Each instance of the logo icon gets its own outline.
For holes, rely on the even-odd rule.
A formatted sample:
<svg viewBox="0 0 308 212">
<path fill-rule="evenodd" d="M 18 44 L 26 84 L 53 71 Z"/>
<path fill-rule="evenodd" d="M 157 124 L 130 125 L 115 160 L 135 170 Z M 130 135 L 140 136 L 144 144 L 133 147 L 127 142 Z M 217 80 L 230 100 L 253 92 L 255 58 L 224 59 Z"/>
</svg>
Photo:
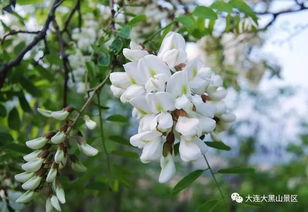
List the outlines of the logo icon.
<svg viewBox="0 0 308 212">
<path fill-rule="evenodd" d="M 235 192 L 231 194 L 231 197 L 232 201 L 236 201 L 238 203 L 242 203 L 243 201 L 243 197 L 238 194 L 238 193 Z"/>
</svg>

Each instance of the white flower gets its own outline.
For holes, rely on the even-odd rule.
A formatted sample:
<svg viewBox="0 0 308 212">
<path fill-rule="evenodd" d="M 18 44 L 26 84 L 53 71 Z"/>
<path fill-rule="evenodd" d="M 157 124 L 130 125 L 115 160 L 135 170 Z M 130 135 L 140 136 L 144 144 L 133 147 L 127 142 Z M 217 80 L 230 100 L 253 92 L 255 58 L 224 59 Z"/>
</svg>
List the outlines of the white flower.
<svg viewBox="0 0 308 212">
<path fill-rule="evenodd" d="M 22 188 L 25 190 L 33 190 L 37 188 L 39 186 L 42 179 L 42 177 L 38 176 L 34 175 L 36 176 L 31 177 L 29 180 L 22 184 Z"/>
<path fill-rule="evenodd" d="M 18 203 L 26 203 L 31 201 L 34 195 L 34 192 L 32 191 L 27 191 L 21 195 L 16 201 Z"/>
<path fill-rule="evenodd" d="M 179 117 L 175 128 L 177 132 L 184 136 L 194 136 L 198 134 L 198 130 L 199 120 L 196 118 Z"/>
<path fill-rule="evenodd" d="M 158 138 L 154 140 L 150 140 L 149 142 L 145 143 L 144 147 L 143 145 L 143 150 L 141 155 L 140 158 L 143 163 L 147 163 L 151 161 L 159 159 L 162 153 L 163 147 L 163 143 L 161 137 L 158 137 Z"/>
<path fill-rule="evenodd" d="M 222 86 L 222 78 L 207 67 L 200 60 L 196 59 L 188 61 L 185 50 L 185 40 L 179 33 L 171 32 L 165 36 L 157 56 L 144 51 L 141 46 L 131 43 L 131 49 L 125 49 L 123 53 L 131 62 L 124 64 L 125 73 L 121 72 L 115 72 L 109 77 L 112 83 L 111 90 L 115 96 L 120 97 L 120 101 L 130 103 L 133 107 L 132 116 L 139 120 L 138 134 L 133 135 L 130 139 L 130 144 L 143 150 L 140 157 L 142 162 L 147 163 L 161 157 L 161 165 L 162 169 L 159 180 L 161 182 L 166 182 L 174 175 L 175 167 L 171 150 L 176 143 L 180 142 L 179 146 L 180 156 L 183 161 L 198 161 L 206 150 L 206 146 L 198 137 L 209 134 L 212 136 L 217 132 L 227 129 L 235 118 L 233 114 L 227 113 L 227 107 L 223 100 L 227 94 L 226 90 Z M 170 151 L 166 157 L 164 157 L 166 151 Z M 166 145 L 166 149 L 162 150 L 164 145 Z"/>
<path fill-rule="evenodd" d="M 38 171 L 41 167 L 43 163 L 44 159 L 40 158 L 36 158 L 36 159 L 30 161 L 22 165 L 22 169 L 28 172 L 34 172 Z"/>
<path fill-rule="evenodd" d="M 55 190 L 56 195 L 59 201 L 63 204 L 67 201 L 65 199 L 65 194 L 63 188 L 61 186 L 57 185 L 54 187 L 56 187 Z"/>
<path fill-rule="evenodd" d="M 174 161 L 172 155 L 169 153 L 166 157 L 162 156 L 161 159 L 160 163 L 161 167 L 161 170 L 159 178 L 159 182 L 161 183 L 165 183 L 169 181 L 174 175 L 176 170 L 175 167 Z"/>
<path fill-rule="evenodd" d="M 33 139 L 26 142 L 26 144 L 29 148 L 34 149 L 40 149 L 47 143 L 48 139 L 45 137 L 38 137 L 40 138 Z"/>
<path fill-rule="evenodd" d="M 131 85 L 131 82 L 130 82 L 128 74 L 124 72 L 114 72 L 110 74 L 110 80 L 113 86 L 120 88 L 125 89 Z"/>
<path fill-rule="evenodd" d="M 43 151 L 41 150 L 37 150 L 35 151 L 23 156 L 23 159 L 26 161 L 30 161 L 38 157 L 38 155 Z"/>
<path fill-rule="evenodd" d="M 53 207 L 52 207 L 50 198 L 47 198 L 45 205 L 45 208 L 46 212 L 52 212 L 53 211 Z"/>
<path fill-rule="evenodd" d="M 57 175 L 57 169 L 55 168 L 51 168 L 48 173 L 46 178 L 46 182 L 49 182 L 50 183 L 54 181 Z"/>
<path fill-rule="evenodd" d="M 33 178 L 34 173 L 32 172 L 22 172 L 22 173 L 15 175 L 15 179 L 16 181 L 24 183 L 25 182 L 31 178 L 32 176 Z"/>
<path fill-rule="evenodd" d="M 134 61 L 138 60 L 143 57 L 149 54 L 148 53 L 146 50 L 142 50 L 142 47 L 134 42 L 132 40 L 130 43 L 130 49 L 126 48 L 123 49 L 123 55 L 128 59 L 132 61 Z"/>
<path fill-rule="evenodd" d="M 166 131 L 170 130 L 173 125 L 173 121 L 172 116 L 170 113 L 162 112 L 163 113 L 159 113 L 155 118 L 157 131 L 158 129 L 161 132 L 168 132 Z"/>
<path fill-rule="evenodd" d="M 52 195 L 51 200 L 50 198 L 51 204 L 53 207 L 54 208 L 58 211 L 61 211 L 61 208 L 58 200 L 56 196 L 54 195 Z"/>
<path fill-rule="evenodd" d="M 64 157 L 64 152 L 62 148 L 63 147 L 59 147 L 56 152 L 54 156 L 54 161 L 59 164 L 60 163 L 63 161 Z"/>
<path fill-rule="evenodd" d="M 158 55 L 162 60 L 168 64 L 170 68 L 174 68 L 173 67 L 182 63 L 185 63 L 186 59 L 186 57 L 185 46 L 186 46 L 184 38 L 179 34 L 174 32 L 169 32 L 165 37 L 161 45 Z"/>
<path fill-rule="evenodd" d="M 222 115 L 221 116 L 220 118 L 224 121 L 227 122 L 231 122 L 235 121 L 236 117 L 233 113 L 226 113 Z"/>
<path fill-rule="evenodd" d="M 70 113 L 72 109 L 70 108 L 66 108 L 62 110 L 58 111 L 52 111 L 39 108 L 38 107 L 37 111 L 43 115 L 43 116 L 47 117 L 51 117 L 58 120 L 65 120 Z"/>
<path fill-rule="evenodd" d="M 66 136 L 64 132 L 63 131 L 59 131 L 51 138 L 51 142 L 55 144 L 59 144 L 63 142 L 64 141 Z"/>
<path fill-rule="evenodd" d="M 98 152 L 99 151 L 90 145 L 86 143 L 81 143 L 79 146 L 81 151 L 86 155 L 89 156 L 95 156 Z"/>
<path fill-rule="evenodd" d="M 136 97 L 136 96 L 140 96 L 144 94 L 145 94 L 145 90 L 143 86 L 137 85 L 132 85 L 128 87 L 123 93 L 120 98 L 121 102 L 125 103 L 130 101 L 132 99 Z"/>
<path fill-rule="evenodd" d="M 196 145 L 195 139 L 186 138 L 182 136 L 181 139 L 179 147 L 179 151 L 181 159 L 184 161 L 194 161 L 201 157 L 201 153 L 200 149 L 197 144 Z"/>
<path fill-rule="evenodd" d="M 88 129 L 92 130 L 96 128 L 97 125 L 96 122 L 90 119 L 89 116 L 85 115 L 84 117 L 85 123 Z"/>
<path fill-rule="evenodd" d="M 131 137 L 130 140 L 131 145 L 132 145 L 139 148 L 144 148 L 145 145 L 150 141 L 156 140 L 160 139 L 161 135 L 161 133 L 155 130 L 151 131 L 148 131 L 142 132 Z"/>
</svg>

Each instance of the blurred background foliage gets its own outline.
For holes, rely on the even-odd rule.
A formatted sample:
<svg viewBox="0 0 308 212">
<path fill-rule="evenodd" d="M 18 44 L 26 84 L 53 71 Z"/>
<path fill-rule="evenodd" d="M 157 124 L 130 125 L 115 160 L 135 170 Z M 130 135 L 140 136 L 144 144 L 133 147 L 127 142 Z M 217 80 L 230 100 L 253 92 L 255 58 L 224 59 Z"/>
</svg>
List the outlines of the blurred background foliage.
<svg viewBox="0 0 308 212">
<path fill-rule="evenodd" d="M 102 89 L 85 112 L 99 124 L 102 117 L 102 131 L 100 127 L 92 131 L 82 129 L 88 138 L 88 142 L 100 149 L 100 154 L 92 158 L 80 158 L 88 170 L 83 173 L 75 173 L 68 169 L 63 174 L 62 179 L 68 203 L 63 206 L 63 211 L 242 211 L 307 211 L 308 201 L 308 156 L 308 127 L 302 119 L 301 134 L 295 142 L 291 137 L 288 145 L 271 146 L 272 137 L 263 135 L 265 131 L 271 133 L 281 133 L 275 128 L 268 129 L 265 119 L 273 123 L 272 110 L 279 110 L 280 105 L 294 94 L 291 88 L 278 88 L 270 96 L 259 91 L 258 86 L 262 80 L 281 77 L 280 66 L 271 57 L 253 57 L 267 39 L 266 32 L 271 26 L 271 21 L 262 25 L 257 24 L 258 17 L 267 14 L 271 15 L 270 8 L 275 0 L 227 1 L 195 1 L 177 0 L 167 1 L 137 0 L 133 1 L 123 0 L 112 1 L 102 0 L 64 0 L 55 12 L 56 24 L 51 22 L 46 36 L 24 55 L 23 60 L 11 69 L 1 84 L 0 97 L 0 189 L 2 211 L 43 211 L 45 197 L 38 196 L 30 205 L 19 205 L 14 202 L 22 190 L 19 183 L 15 182 L 14 175 L 21 171 L 22 156 L 30 151 L 25 145 L 25 141 L 59 127 L 56 122 L 44 118 L 35 111 L 37 107 L 58 110 L 68 104 L 78 109 L 83 105 L 91 89 L 109 75 L 108 71 L 122 70 L 122 64 L 126 62 L 121 52 L 123 48 L 128 46 L 131 38 L 142 44 L 150 51 L 157 51 L 164 34 L 171 30 L 179 31 L 190 42 L 188 47 L 189 57 L 199 56 L 214 70 L 223 76 L 225 84 L 231 94 L 231 109 L 237 110 L 237 114 L 246 113 L 236 108 L 250 101 L 252 110 L 251 115 L 241 116 L 231 129 L 223 135 L 224 142 L 233 148 L 229 151 L 209 149 L 208 158 L 215 173 L 221 168 L 240 167 L 254 167 L 255 172 L 223 174 L 219 172 L 215 174 L 219 184 L 225 195 L 227 206 L 222 201 L 217 187 L 207 169 L 198 179 L 178 193 L 174 193 L 174 186 L 187 174 L 206 165 L 204 164 L 184 164 L 177 160 L 177 177 L 169 184 L 159 184 L 157 180 L 160 168 L 158 163 L 142 164 L 139 160 L 139 152 L 129 144 L 129 138 L 136 130 L 136 122 L 131 116 L 131 108 L 112 97 L 108 85 Z M 22 0 L 5 0 L 1 3 L 0 26 L 1 43 L 0 64 L 2 69 L 8 61 L 17 57 L 38 34 L 44 24 L 53 2 L 37 0 L 26 1 Z M 273 203 L 239 204 L 232 202 L 229 196 L 233 192 L 237 192 L 244 196 L 256 194 L 298 194 L 298 203 Z M 305 1 L 294 1 L 295 10 L 306 9 Z M 273 20 L 280 15 L 275 14 Z M 63 41 L 59 40 L 59 32 Z"/>
</svg>

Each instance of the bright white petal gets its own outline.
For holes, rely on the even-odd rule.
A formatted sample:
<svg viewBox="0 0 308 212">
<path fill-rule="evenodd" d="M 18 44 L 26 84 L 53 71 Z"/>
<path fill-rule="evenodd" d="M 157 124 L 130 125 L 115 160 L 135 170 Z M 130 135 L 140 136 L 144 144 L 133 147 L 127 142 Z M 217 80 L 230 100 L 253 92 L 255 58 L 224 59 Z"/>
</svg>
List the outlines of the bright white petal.
<svg viewBox="0 0 308 212">
<path fill-rule="evenodd" d="M 194 161 L 198 159 L 201 155 L 201 152 L 198 146 L 194 140 L 191 140 L 181 139 L 179 147 L 179 151 L 181 159 L 184 161 Z"/>
<path fill-rule="evenodd" d="M 161 170 L 159 178 L 159 182 L 161 183 L 165 183 L 169 181 L 174 175 L 176 170 L 173 158 L 171 154 L 169 153 L 166 157 L 162 156 L 161 159 L 160 163 L 161 165 Z"/>
<path fill-rule="evenodd" d="M 184 136 L 194 136 L 198 134 L 198 130 L 199 120 L 196 118 L 192 118 L 182 117 L 183 116 L 179 117 L 175 128 L 177 132 Z"/>
</svg>

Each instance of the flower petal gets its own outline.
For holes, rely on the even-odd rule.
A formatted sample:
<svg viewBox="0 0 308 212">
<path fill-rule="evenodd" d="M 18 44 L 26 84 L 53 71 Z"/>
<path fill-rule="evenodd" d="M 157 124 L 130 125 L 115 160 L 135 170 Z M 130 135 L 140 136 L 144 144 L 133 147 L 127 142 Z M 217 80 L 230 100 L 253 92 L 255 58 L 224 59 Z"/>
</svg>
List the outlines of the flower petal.
<svg viewBox="0 0 308 212">
<path fill-rule="evenodd" d="M 174 175 L 176 170 L 175 167 L 174 161 L 172 155 L 169 153 L 166 157 L 162 156 L 161 159 L 160 163 L 161 165 L 161 170 L 159 178 L 159 182 L 161 183 L 165 183 L 169 181 Z"/>
</svg>

